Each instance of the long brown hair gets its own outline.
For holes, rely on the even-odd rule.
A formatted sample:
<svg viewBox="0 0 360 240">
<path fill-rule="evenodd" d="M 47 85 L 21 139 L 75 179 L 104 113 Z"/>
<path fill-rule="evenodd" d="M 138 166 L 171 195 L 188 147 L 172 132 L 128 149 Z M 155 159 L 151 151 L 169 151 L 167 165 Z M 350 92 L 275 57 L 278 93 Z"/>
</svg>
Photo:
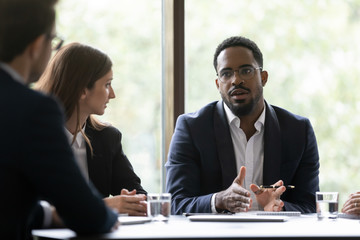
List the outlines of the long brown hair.
<svg viewBox="0 0 360 240">
<path fill-rule="evenodd" d="M 63 104 L 67 121 L 71 117 L 73 113 L 76 113 L 77 121 L 75 133 L 81 132 L 89 146 L 92 154 L 93 150 L 90 141 L 82 129 L 79 117 L 79 101 L 84 89 L 90 89 L 94 86 L 95 82 L 111 71 L 112 63 L 109 57 L 101 51 L 90 46 L 78 43 L 71 43 L 61 48 L 54 56 L 49 63 L 45 71 L 35 86 L 35 88 L 45 92 L 56 96 Z M 97 120 L 94 116 L 90 115 L 86 123 L 96 130 L 100 130 L 107 126 L 107 125 Z M 73 143 L 76 138 L 76 134 L 74 134 Z"/>
</svg>

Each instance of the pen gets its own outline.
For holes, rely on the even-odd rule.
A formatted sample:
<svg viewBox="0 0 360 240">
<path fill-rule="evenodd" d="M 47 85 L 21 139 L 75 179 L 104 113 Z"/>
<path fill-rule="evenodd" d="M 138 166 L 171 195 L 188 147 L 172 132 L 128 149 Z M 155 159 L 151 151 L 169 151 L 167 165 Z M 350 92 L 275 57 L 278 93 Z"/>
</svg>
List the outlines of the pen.
<svg viewBox="0 0 360 240">
<path fill-rule="evenodd" d="M 270 188 L 276 189 L 282 186 L 265 185 L 261 185 L 260 188 L 265 189 L 270 189 L 268 188 L 272 189 Z M 286 187 L 285 185 L 286 189 L 293 189 L 296 187 L 292 185 L 286 185 Z"/>
</svg>

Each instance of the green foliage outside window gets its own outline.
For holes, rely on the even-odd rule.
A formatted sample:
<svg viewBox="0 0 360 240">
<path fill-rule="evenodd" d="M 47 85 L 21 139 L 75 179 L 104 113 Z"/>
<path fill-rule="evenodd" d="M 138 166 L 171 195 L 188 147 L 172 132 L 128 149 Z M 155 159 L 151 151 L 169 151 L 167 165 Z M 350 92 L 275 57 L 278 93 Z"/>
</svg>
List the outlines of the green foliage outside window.
<svg viewBox="0 0 360 240">
<path fill-rule="evenodd" d="M 213 56 L 216 46 L 225 38 L 235 35 L 243 35 L 253 40 L 258 44 L 264 55 L 264 68 L 269 74 L 268 82 L 264 90 L 265 97 L 268 102 L 310 119 L 312 123 L 317 137 L 320 156 L 320 188 L 324 191 L 340 191 L 340 207 L 348 194 L 360 189 L 360 96 L 358 92 L 360 88 L 359 76 L 360 72 L 360 0 L 353 0 L 185 0 L 186 112 L 194 111 L 209 102 L 220 99 L 215 83 L 216 74 L 212 64 Z M 58 20 L 57 31 L 65 37 L 68 43 L 75 41 L 91 45 L 108 53 L 114 64 L 114 87 L 116 98 L 110 102 L 109 107 L 101 118 L 119 128 L 123 135 L 124 150 L 143 182 L 144 187 L 149 191 L 160 191 L 159 179 L 161 148 L 161 29 L 161 1 L 137 0 L 105 0 L 101 1 L 83 0 L 72 1 L 62 0 L 58 7 Z"/>
</svg>

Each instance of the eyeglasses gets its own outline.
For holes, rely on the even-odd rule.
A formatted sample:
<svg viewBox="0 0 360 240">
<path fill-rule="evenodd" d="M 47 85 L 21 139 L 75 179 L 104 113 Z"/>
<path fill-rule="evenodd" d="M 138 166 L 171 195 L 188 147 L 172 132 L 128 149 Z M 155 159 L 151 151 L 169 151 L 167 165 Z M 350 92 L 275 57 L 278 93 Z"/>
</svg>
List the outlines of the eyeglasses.
<svg viewBox="0 0 360 240">
<path fill-rule="evenodd" d="M 219 77 L 220 81 L 225 82 L 223 83 L 230 81 L 234 76 L 236 71 L 238 73 L 240 78 L 244 80 L 248 80 L 253 78 L 255 75 L 255 71 L 258 70 L 262 71 L 262 67 L 254 68 L 256 67 L 250 66 L 249 66 L 240 67 L 240 68 L 236 70 L 229 70 L 229 69 L 221 71 Z"/>
<path fill-rule="evenodd" d="M 52 35 L 54 36 L 51 36 L 51 49 L 54 51 L 56 51 L 60 49 L 64 42 L 64 39 L 61 37 L 56 35 Z"/>
</svg>

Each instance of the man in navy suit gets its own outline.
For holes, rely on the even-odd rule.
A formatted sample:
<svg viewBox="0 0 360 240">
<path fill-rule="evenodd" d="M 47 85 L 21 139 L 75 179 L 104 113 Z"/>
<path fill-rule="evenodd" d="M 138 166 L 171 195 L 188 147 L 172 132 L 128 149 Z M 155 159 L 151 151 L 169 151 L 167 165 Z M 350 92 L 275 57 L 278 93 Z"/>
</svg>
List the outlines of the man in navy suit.
<svg viewBox="0 0 360 240">
<path fill-rule="evenodd" d="M 166 166 L 167 172 L 167 191 L 172 193 L 172 214 L 180 214 L 186 212 L 205 213 L 230 211 L 231 212 L 241 212 L 251 210 L 280 211 L 299 211 L 303 213 L 315 212 L 315 192 L 319 190 L 319 159 L 316 139 L 311 125 L 308 119 L 291 113 L 283 109 L 268 104 L 263 98 L 263 90 L 268 78 L 268 73 L 263 68 L 263 59 L 261 51 L 253 41 L 243 37 L 232 37 L 223 41 L 216 49 L 213 63 L 218 77 L 215 82 L 221 96 L 222 100 L 208 104 L 196 112 L 179 116 L 171 142 Z M 270 189 L 260 188 L 261 185 L 277 186 Z M 296 186 L 288 191 L 286 185 Z"/>
<path fill-rule="evenodd" d="M 54 29 L 55 25 L 55 12 L 54 8 L 55 0 L 0 0 L 0 107 L 1 111 L 0 124 L 1 128 L 0 151 L 0 239 L 21 239 L 30 238 L 31 226 L 35 226 L 35 219 L 43 221 L 44 214 L 39 206 L 38 200 L 43 198 L 55 206 L 65 225 L 79 233 L 96 233 L 107 232 L 117 226 L 117 214 L 106 206 L 97 192 L 87 184 L 76 163 L 64 132 L 64 121 L 62 113 L 56 101 L 49 97 L 29 89 L 26 85 L 36 80 L 42 73 L 50 57 L 52 46 L 52 41 L 55 37 Z"/>
</svg>

